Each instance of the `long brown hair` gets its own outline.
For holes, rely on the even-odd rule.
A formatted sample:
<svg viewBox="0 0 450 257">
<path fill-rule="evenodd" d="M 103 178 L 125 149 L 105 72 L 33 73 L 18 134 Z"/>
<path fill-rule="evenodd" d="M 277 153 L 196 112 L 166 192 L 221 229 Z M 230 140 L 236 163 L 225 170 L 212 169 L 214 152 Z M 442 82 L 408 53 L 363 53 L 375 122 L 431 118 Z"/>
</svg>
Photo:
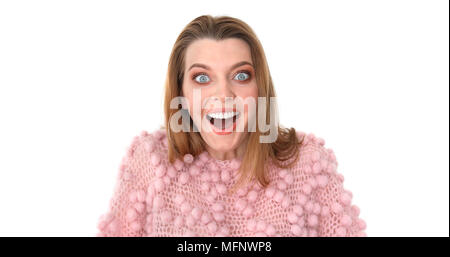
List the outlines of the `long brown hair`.
<svg viewBox="0 0 450 257">
<path fill-rule="evenodd" d="M 170 128 L 170 118 L 179 110 L 170 108 L 170 102 L 174 98 L 182 95 L 181 90 L 184 76 L 185 54 L 187 47 L 195 40 L 206 38 L 221 40 L 229 38 L 236 38 L 244 40 L 250 47 L 252 59 L 255 70 L 255 76 L 258 87 L 258 97 L 266 97 L 266 119 L 270 125 L 270 97 L 275 97 L 275 91 L 263 48 L 255 33 L 248 25 L 239 19 L 227 16 L 219 16 L 203 15 L 192 20 L 182 31 L 176 40 L 170 56 L 165 87 L 165 100 L 164 104 L 165 114 L 165 128 L 167 132 L 168 144 L 168 158 L 171 163 L 189 153 L 196 156 L 205 150 L 205 143 L 199 132 L 193 132 L 193 122 L 190 116 L 190 127 L 189 132 L 173 132 Z M 279 167 L 286 168 L 291 166 L 298 159 L 298 147 L 300 143 L 294 128 L 287 129 L 277 125 L 278 136 L 274 143 L 259 143 L 260 135 L 264 135 L 257 126 L 255 132 L 249 132 L 248 144 L 239 169 L 240 176 L 237 183 L 233 186 L 232 191 L 255 178 L 263 188 L 270 184 L 266 176 L 267 160 L 271 160 Z"/>
</svg>

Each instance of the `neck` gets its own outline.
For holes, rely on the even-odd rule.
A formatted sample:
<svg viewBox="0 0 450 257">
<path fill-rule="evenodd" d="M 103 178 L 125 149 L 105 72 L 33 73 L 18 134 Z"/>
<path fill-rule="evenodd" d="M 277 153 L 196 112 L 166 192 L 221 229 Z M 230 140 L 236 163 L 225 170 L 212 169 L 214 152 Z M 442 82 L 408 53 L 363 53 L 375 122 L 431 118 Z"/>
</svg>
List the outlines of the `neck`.
<svg viewBox="0 0 450 257">
<path fill-rule="evenodd" d="M 248 136 L 247 136 L 242 143 L 240 143 L 238 147 L 229 151 L 219 151 L 212 148 L 208 145 L 206 145 L 206 149 L 210 156 L 215 159 L 220 160 L 225 160 L 238 159 L 242 159 L 245 153 L 247 147 L 248 141 Z"/>
</svg>

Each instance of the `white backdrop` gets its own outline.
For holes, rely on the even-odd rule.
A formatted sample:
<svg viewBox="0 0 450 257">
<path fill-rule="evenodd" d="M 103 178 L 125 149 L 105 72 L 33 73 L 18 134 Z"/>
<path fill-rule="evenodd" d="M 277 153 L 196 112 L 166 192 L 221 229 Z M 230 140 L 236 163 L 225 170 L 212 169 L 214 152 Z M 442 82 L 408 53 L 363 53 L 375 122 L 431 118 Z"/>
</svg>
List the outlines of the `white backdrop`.
<svg viewBox="0 0 450 257">
<path fill-rule="evenodd" d="M 282 124 L 324 138 L 327 146 L 335 151 L 339 163 L 338 172 L 345 176 L 344 187 L 353 192 L 353 203 L 361 207 L 360 217 L 367 221 L 367 236 L 449 236 L 449 2 L 444 0 L 426 1 L 190 1 L 0 1 L 0 236 L 95 236 L 98 217 L 107 210 L 121 159 L 132 139 L 143 130 L 152 131 L 163 123 L 163 87 L 170 50 L 178 34 L 189 21 L 202 14 L 229 15 L 242 19 L 254 29 L 265 49 L 279 101 L 280 120 Z"/>
</svg>

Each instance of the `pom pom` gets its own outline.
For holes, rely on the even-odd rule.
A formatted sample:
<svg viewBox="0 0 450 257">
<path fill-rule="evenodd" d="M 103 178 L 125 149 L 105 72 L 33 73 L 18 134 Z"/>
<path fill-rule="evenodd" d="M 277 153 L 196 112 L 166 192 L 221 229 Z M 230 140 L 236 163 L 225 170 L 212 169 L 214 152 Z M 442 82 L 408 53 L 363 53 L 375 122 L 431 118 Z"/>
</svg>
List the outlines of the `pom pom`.
<svg viewBox="0 0 450 257">
<path fill-rule="evenodd" d="M 191 213 L 192 217 L 196 220 L 200 219 L 202 214 L 202 209 L 198 207 L 194 207 Z"/>
<path fill-rule="evenodd" d="M 145 200 L 145 191 L 143 190 L 140 190 L 136 191 L 136 201 L 140 202 L 144 202 Z"/>
<path fill-rule="evenodd" d="M 182 203 L 180 208 L 182 213 L 186 214 L 190 212 L 192 209 L 191 205 L 187 202 L 184 202 Z"/>
<path fill-rule="evenodd" d="M 331 174 L 336 172 L 337 167 L 335 163 L 329 163 L 327 167 L 326 172 Z"/>
<path fill-rule="evenodd" d="M 337 176 L 338 180 L 342 183 L 344 182 L 344 178 L 343 174 L 338 173 Z"/>
<path fill-rule="evenodd" d="M 218 182 L 220 180 L 220 176 L 218 171 L 217 170 L 215 171 L 211 171 L 211 180 L 214 182 Z"/>
<path fill-rule="evenodd" d="M 206 181 L 204 182 L 209 181 L 211 180 L 210 173 L 208 172 L 203 172 L 200 177 L 201 181 Z"/>
<path fill-rule="evenodd" d="M 331 209 L 333 212 L 338 214 L 342 212 L 343 211 L 343 207 L 338 203 L 334 203 L 331 207 Z"/>
<path fill-rule="evenodd" d="M 221 178 L 223 182 L 227 182 L 230 181 L 231 177 L 230 173 L 228 173 L 230 172 L 226 170 L 222 170 L 221 174 Z"/>
<path fill-rule="evenodd" d="M 137 192 L 135 191 L 133 191 L 129 193 L 129 201 L 133 203 L 137 201 Z"/>
<path fill-rule="evenodd" d="M 349 215 L 345 214 L 344 214 L 341 219 L 341 224 L 346 227 L 349 227 L 352 223 L 352 219 Z"/>
<path fill-rule="evenodd" d="M 317 184 L 317 182 L 314 177 L 310 177 L 308 180 L 308 184 L 311 185 L 312 188 L 316 188 Z"/>
<path fill-rule="evenodd" d="M 321 163 L 319 162 L 315 162 L 312 167 L 312 170 L 314 174 L 316 174 L 320 173 L 320 172 L 322 169 Z"/>
<path fill-rule="evenodd" d="M 166 210 L 162 212 L 161 215 L 161 219 L 163 223 L 168 224 L 172 219 L 172 215 L 170 211 Z"/>
<path fill-rule="evenodd" d="M 188 164 L 191 164 L 193 162 L 194 158 L 191 154 L 185 154 L 183 158 L 184 162 Z"/>
<path fill-rule="evenodd" d="M 330 213 L 330 210 L 328 206 L 323 206 L 321 210 L 321 215 L 324 217 L 328 217 Z"/>
<path fill-rule="evenodd" d="M 303 166 L 304 172 L 304 173 L 308 174 L 312 173 L 312 169 L 310 165 L 305 165 Z"/>
<path fill-rule="evenodd" d="M 165 203 L 163 199 L 163 198 L 159 197 L 161 196 L 156 196 L 153 201 L 153 206 L 154 210 L 158 210 L 164 207 Z"/>
<path fill-rule="evenodd" d="M 164 176 L 166 171 L 165 167 L 164 167 L 161 165 L 160 165 L 156 167 L 155 172 L 156 177 L 160 178 Z"/>
<path fill-rule="evenodd" d="M 183 217 L 181 216 L 177 216 L 174 221 L 174 225 L 176 228 L 180 228 L 183 224 Z"/>
<path fill-rule="evenodd" d="M 160 156 L 158 156 L 160 155 L 156 153 L 152 153 L 150 157 L 150 161 L 153 166 L 156 166 L 160 164 L 161 160 Z"/>
<path fill-rule="evenodd" d="M 318 186 L 323 187 L 325 187 L 327 185 L 328 181 L 328 177 L 324 175 L 318 175 L 316 178 L 316 179 Z"/>
<path fill-rule="evenodd" d="M 145 207 L 146 206 L 142 203 L 140 202 L 136 202 L 138 203 L 135 203 L 133 207 L 135 208 L 138 213 L 142 213 L 144 211 Z"/>
<path fill-rule="evenodd" d="M 291 227 L 291 233 L 295 236 L 301 236 L 302 234 L 302 229 L 299 225 L 295 224 L 294 223 Z"/>
<path fill-rule="evenodd" d="M 298 203 L 302 205 L 305 205 L 308 199 L 306 195 L 302 194 L 299 194 L 298 199 Z"/>
<path fill-rule="evenodd" d="M 324 159 L 323 158 L 320 162 L 322 169 L 326 169 L 327 168 L 329 163 L 328 160 Z"/>
<path fill-rule="evenodd" d="M 308 212 L 312 212 L 313 211 L 314 205 L 313 201 L 308 201 L 305 205 L 305 207 L 304 205 L 306 211 Z"/>
<path fill-rule="evenodd" d="M 185 197 L 181 194 L 177 194 L 174 199 L 174 202 L 177 204 L 175 205 L 180 205 L 185 201 Z"/>
<path fill-rule="evenodd" d="M 189 176 L 187 172 L 182 172 L 184 173 L 181 173 L 179 178 L 179 182 L 184 185 L 185 184 L 188 182 Z"/>
<path fill-rule="evenodd" d="M 222 212 L 224 210 L 224 206 L 223 205 L 219 203 L 216 203 L 211 206 L 211 207 L 214 212 Z"/>
<path fill-rule="evenodd" d="M 217 230 L 217 226 L 216 222 L 212 221 L 213 222 L 210 222 L 207 226 L 209 232 L 211 233 L 215 233 Z"/>
<path fill-rule="evenodd" d="M 237 191 L 236 189 L 236 194 L 240 197 L 242 197 L 246 195 L 247 193 L 247 188 L 243 187 L 239 188 Z"/>
<path fill-rule="evenodd" d="M 349 193 L 345 192 L 343 192 L 340 198 L 341 204 L 342 202 L 345 206 L 350 205 L 352 198 L 352 197 Z"/>
<path fill-rule="evenodd" d="M 209 159 L 209 155 L 207 151 L 203 151 L 199 156 L 199 159 L 204 163 L 206 163 Z"/>
<path fill-rule="evenodd" d="M 271 224 L 269 224 L 266 229 L 265 232 L 268 236 L 272 236 L 276 234 L 276 230 L 275 227 Z"/>
<path fill-rule="evenodd" d="M 234 159 L 230 162 L 230 166 L 232 170 L 233 169 L 235 170 L 239 168 L 241 164 L 241 161 L 235 158 L 236 159 Z"/>
<path fill-rule="evenodd" d="M 245 208 L 247 204 L 245 200 L 243 199 L 238 199 L 235 203 L 235 208 L 239 211 L 243 211 Z"/>
<path fill-rule="evenodd" d="M 312 212 L 317 215 L 319 215 L 321 212 L 321 207 L 319 203 L 314 203 L 314 206 Z"/>
<path fill-rule="evenodd" d="M 194 176 L 198 176 L 200 173 L 200 167 L 199 167 L 196 165 L 191 165 L 189 169 L 190 175 Z"/>
<path fill-rule="evenodd" d="M 309 215 L 308 220 L 308 224 L 310 227 L 314 227 L 318 225 L 318 217 L 315 215 Z"/>
<path fill-rule="evenodd" d="M 191 216 L 187 216 L 185 220 L 187 226 L 190 227 L 194 226 L 196 224 L 196 220 Z"/>
<path fill-rule="evenodd" d="M 301 188 L 303 193 L 304 193 L 308 195 L 311 193 L 312 189 L 312 187 L 308 184 L 304 184 Z"/>
<path fill-rule="evenodd" d="M 221 227 L 218 232 L 218 236 L 226 237 L 229 236 L 230 233 L 229 228 L 224 226 L 225 227 Z"/>
<path fill-rule="evenodd" d="M 288 173 L 284 178 L 284 181 L 289 185 L 291 185 L 294 181 L 294 175 L 293 177 L 292 173 Z"/>
<path fill-rule="evenodd" d="M 176 169 L 172 166 L 174 165 L 170 165 L 167 169 L 167 175 L 171 178 L 175 178 L 176 176 Z"/>
<path fill-rule="evenodd" d="M 176 158 L 173 164 L 174 168 L 178 171 L 179 171 L 183 168 L 184 164 L 181 160 L 177 158 L 177 160 Z"/>
<path fill-rule="evenodd" d="M 317 151 L 313 151 L 315 152 L 312 152 L 311 156 L 311 160 L 314 162 L 316 162 L 320 160 L 320 153 Z"/>
<path fill-rule="evenodd" d="M 201 217 L 201 224 L 205 225 L 211 221 L 211 215 L 208 213 L 204 212 Z"/>
<path fill-rule="evenodd" d="M 247 206 L 243 211 L 243 213 L 244 217 L 248 218 L 251 217 L 254 213 L 254 208 L 250 206 Z"/>
<path fill-rule="evenodd" d="M 165 184 L 161 178 L 157 178 L 159 179 L 156 179 L 154 183 L 155 189 L 158 192 L 160 192 L 164 190 Z"/>
<path fill-rule="evenodd" d="M 265 221 L 261 220 L 257 222 L 256 227 L 257 231 L 264 231 L 266 229 L 267 225 Z"/>
<path fill-rule="evenodd" d="M 207 193 L 208 191 L 209 193 L 210 187 L 209 183 L 205 182 L 201 184 L 201 189 L 202 191 Z"/>
<path fill-rule="evenodd" d="M 358 206 L 356 205 L 352 205 L 351 208 L 351 212 L 352 212 L 355 217 L 356 215 L 356 217 L 360 215 L 360 210 Z"/>
<path fill-rule="evenodd" d="M 219 168 L 214 161 L 213 161 L 209 163 L 208 167 L 210 171 L 218 171 L 219 169 Z"/>
<path fill-rule="evenodd" d="M 247 195 L 247 198 L 249 202 L 255 202 L 258 196 L 258 193 L 254 190 L 250 191 Z"/>
<path fill-rule="evenodd" d="M 301 205 L 294 205 L 293 208 L 293 213 L 297 215 L 298 216 L 304 215 L 303 214 L 303 209 Z"/>
<path fill-rule="evenodd" d="M 285 190 L 287 188 L 287 184 L 282 180 L 281 180 L 277 182 L 277 188 L 280 190 Z"/>
<path fill-rule="evenodd" d="M 126 219 L 129 223 L 130 222 L 134 221 L 137 217 L 137 213 L 134 208 L 129 208 L 126 213 Z"/>
<path fill-rule="evenodd" d="M 265 192 L 265 196 L 269 198 L 272 198 L 274 195 L 276 191 L 274 187 L 272 186 L 270 186 L 266 188 Z"/>
<path fill-rule="evenodd" d="M 302 227 L 304 227 L 305 223 L 304 217 L 300 217 L 297 224 Z"/>
<path fill-rule="evenodd" d="M 248 221 L 247 224 L 247 228 L 250 232 L 254 232 L 256 230 L 256 226 L 257 224 L 256 220 L 252 219 Z"/>
<path fill-rule="evenodd" d="M 282 199 L 283 201 L 284 194 L 283 192 L 278 190 L 275 194 L 273 198 L 276 202 L 281 203 Z"/>
<path fill-rule="evenodd" d="M 118 222 L 117 224 L 116 220 L 113 220 L 108 226 L 108 230 L 113 233 L 115 233 L 117 231 L 118 227 Z"/>
<path fill-rule="evenodd" d="M 362 219 L 358 218 L 357 222 L 358 226 L 361 230 L 365 230 L 366 228 L 366 222 Z"/>
<path fill-rule="evenodd" d="M 225 185 L 221 183 L 217 183 L 216 185 L 216 189 L 219 194 L 225 194 L 227 190 L 227 189 Z"/>
<path fill-rule="evenodd" d="M 132 230 L 134 232 L 136 232 L 140 230 L 141 228 L 141 224 L 136 221 L 130 224 L 131 231 Z"/>
<path fill-rule="evenodd" d="M 298 215 L 297 217 L 296 213 L 292 212 L 287 215 L 287 219 L 289 223 L 294 224 L 298 222 Z"/>
<path fill-rule="evenodd" d="M 219 213 L 215 212 L 217 213 L 213 213 L 213 217 L 217 222 L 221 222 L 225 220 L 225 217 L 223 213 Z"/>
<path fill-rule="evenodd" d="M 155 146 L 153 142 L 151 141 L 146 141 L 146 143 L 145 141 L 143 145 L 145 150 L 145 151 L 150 153 L 154 151 L 155 150 Z"/>
<path fill-rule="evenodd" d="M 316 141 L 320 146 L 324 146 L 325 144 L 325 140 L 323 139 L 324 138 L 318 137 L 317 136 Z"/>
</svg>

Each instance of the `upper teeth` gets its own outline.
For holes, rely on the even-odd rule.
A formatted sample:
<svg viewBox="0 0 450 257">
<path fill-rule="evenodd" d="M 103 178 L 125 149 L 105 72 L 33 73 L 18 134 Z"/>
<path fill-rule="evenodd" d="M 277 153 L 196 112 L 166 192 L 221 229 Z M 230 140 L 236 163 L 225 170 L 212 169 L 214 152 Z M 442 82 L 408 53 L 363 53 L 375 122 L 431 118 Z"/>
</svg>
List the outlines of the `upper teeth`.
<svg viewBox="0 0 450 257">
<path fill-rule="evenodd" d="M 207 115 L 212 118 L 217 119 L 227 119 L 239 114 L 239 112 L 218 112 L 214 113 L 208 113 Z"/>
</svg>

